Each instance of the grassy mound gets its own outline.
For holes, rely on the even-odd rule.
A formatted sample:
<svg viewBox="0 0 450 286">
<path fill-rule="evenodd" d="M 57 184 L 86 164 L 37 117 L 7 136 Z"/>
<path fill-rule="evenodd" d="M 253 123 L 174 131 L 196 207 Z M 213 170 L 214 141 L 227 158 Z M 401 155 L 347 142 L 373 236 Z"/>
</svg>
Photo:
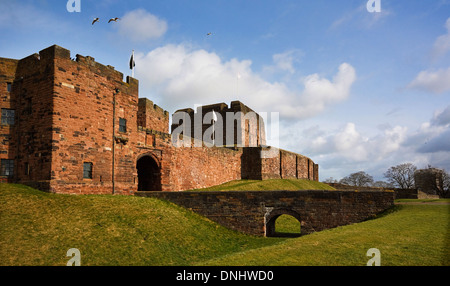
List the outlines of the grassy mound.
<svg viewBox="0 0 450 286">
<path fill-rule="evenodd" d="M 271 190 L 285 190 L 289 191 L 302 190 L 335 190 L 334 188 L 326 184 L 320 182 L 303 179 L 272 179 L 270 180 L 238 180 L 225 183 L 220 185 L 202 189 L 196 189 L 191 191 L 248 191 Z"/>
<path fill-rule="evenodd" d="M 218 258 L 207 262 L 202 262 L 202 265 L 221 265 L 232 266 L 236 265 L 259 266 L 358 266 L 365 266 L 371 257 L 367 257 L 367 251 L 372 248 L 380 249 L 381 266 L 450 266 L 450 218 L 449 205 L 441 204 L 416 204 L 412 205 L 400 205 L 386 214 L 376 219 L 315 233 L 295 239 L 288 240 L 279 244 L 258 249 L 245 251 Z"/>
<path fill-rule="evenodd" d="M 268 238 L 251 236 L 232 231 L 190 211 L 167 202 L 151 198 L 104 195 L 76 196 L 44 193 L 25 186 L 5 184 L 0 184 L 0 265 L 65 265 L 70 258 L 65 255 L 70 248 L 78 248 L 81 253 L 81 265 L 284 265 L 365 265 L 370 258 L 365 255 L 369 248 L 378 248 L 381 252 L 381 265 L 450 265 L 449 204 L 418 204 L 400 205 L 392 212 L 373 220 L 328 230 L 296 238 Z M 280 232 L 298 231 L 298 221 L 280 219 Z"/>
<path fill-rule="evenodd" d="M 168 202 L 150 198 L 105 195 L 97 196 L 75 196 L 44 193 L 25 186 L 4 184 L 0 184 L 0 265 L 65 265 L 69 259 L 66 254 L 69 249 L 76 248 L 81 251 L 81 265 L 188 265 L 192 263 L 232 253 L 277 243 L 281 239 L 270 239 L 248 236 L 225 228 L 199 215 Z"/>
</svg>

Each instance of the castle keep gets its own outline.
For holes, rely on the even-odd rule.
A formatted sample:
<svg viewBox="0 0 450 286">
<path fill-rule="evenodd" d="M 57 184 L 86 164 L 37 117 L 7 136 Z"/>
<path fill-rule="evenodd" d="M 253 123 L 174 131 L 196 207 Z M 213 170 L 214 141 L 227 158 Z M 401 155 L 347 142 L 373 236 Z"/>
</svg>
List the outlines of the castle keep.
<svg viewBox="0 0 450 286">
<path fill-rule="evenodd" d="M 234 138 L 241 138 L 241 142 L 224 140 L 213 147 L 194 144 L 201 139 L 191 134 L 191 145 L 172 143 L 172 132 L 196 114 L 193 109 L 179 110 L 175 114 L 186 113 L 185 120 L 176 122 L 169 131 L 169 113 L 146 98 L 139 98 L 139 81 L 128 76 L 123 82 L 123 75 L 112 67 L 97 63 L 93 57 L 77 55 L 73 60 L 68 50 L 55 45 L 20 60 L 0 58 L 0 100 L 1 116 L 0 137 L 1 181 L 25 184 L 46 191 L 61 193 L 86 194 L 133 194 L 137 191 L 180 191 L 211 186 L 238 179 L 300 178 L 318 180 L 318 166 L 310 159 L 304 156 L 265 145 L 265 131 L 262 117 L 256 116 L 256 125 L 237 120 L 234 129 Z M 202 107 L 202 116 L 212 110 L 226 119 L 226 114 L 231 113 L 244 115 L 253 110 L 236 100 L 229 106 L 224 103 Z M 211 124 L 202 124 L 200 135 L 207 131 Z M 270 149 L 275 156 L 264 157 L 260 154 Z M 221 130 L 224 139 L 227 134 L 226 130 Z M 253 129 L 256 136 L 250 136 Z M 188 134 L 182 134 L 185 140 Z"/>
</svg>

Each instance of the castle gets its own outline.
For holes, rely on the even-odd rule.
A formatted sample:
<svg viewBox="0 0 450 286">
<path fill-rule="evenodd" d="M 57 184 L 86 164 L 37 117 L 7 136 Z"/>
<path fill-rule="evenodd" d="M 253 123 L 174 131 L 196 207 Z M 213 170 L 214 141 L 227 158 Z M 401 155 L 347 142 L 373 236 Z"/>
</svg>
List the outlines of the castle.
<svg viewBox="0 0 450 286">
<path fill-rule="evenodd" d="M 169 132 L 169 113 L 146 98 L 139 98 L 139 82 L 130 76 L 123 82 L 123 75 L 112 67 L 97 63 L 93 57 L 77 55 L 72 60 L 69 50 L 55 45 L 20 60 L 0 58 L 0 98 L 1 118 L 0 135 L 1 139 L 0 150 L 1 169 L 0 181 L 24 184 L 49 192 L 72 194 L 133 194 L 137 191 L 180 191 L 207 187 L 239 179 L 300 178 L 318 181 L 318 165 L 305 156 L 267 146 L 263 118 L 256 115 L 256 124 L 251 124 L 241 118 L 253 110 L 238 101 L 232 102 L 230 106 L 224 103 L 206 106 L 197 110 L 188 109 L 176 111 L 173 116 L 183 114 L 184 120 L 173 123 Z M 181 123 L 194 122 L 196 115 L 202 117 L 211 111 L 222 116 L 229 114 L 241 114 L 235 122 L 234 137 L 237 141 L 222 140 L 214 133 L 213 137 L 222 143 L 209 146 L 200 139 L 212 124 L 201 124 L 200 137 L 182 132 L 178 137 L 183 140 L 184 144 L 175 144 L 172 139 L 173 131 L 179 129 Z M 268 149 L 274 156 L 261 156 Z M 223 138 L 230 134 L 221 128 Z"/>
</svg>

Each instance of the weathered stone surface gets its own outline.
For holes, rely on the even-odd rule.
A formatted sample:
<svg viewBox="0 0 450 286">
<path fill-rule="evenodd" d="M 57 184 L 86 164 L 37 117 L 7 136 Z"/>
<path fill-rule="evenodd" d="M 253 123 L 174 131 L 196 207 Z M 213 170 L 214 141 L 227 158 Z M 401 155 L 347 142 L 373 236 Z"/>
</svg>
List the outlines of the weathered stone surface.
<svg viewBox="0 0 450 286">
<path fill-rule="evenodd" d="M 0 58 L 0 108 L 15 110 L 14 125 L 0 125 L 0 159 L 14 160 L 14 176 L 0 178 L 1 181 L 23 183 L 49 192 L 79 194 L 132 194 L 141 188 L 150 191 L 177 191 L 207 187 L 238 179 L 299 178 L 318 180 L 318 168 L 310 159 L 298 154 L 276 149 L 273 158 L 262 158 L 261 153 L 269 147 L 262 147 L 265 142 L 264 124 L 258 115 L 256 147 L 239 147 L 235 146 L 207 148 L 203 145 L 179 147 L 173 143 L 169 129 L 169 114 L 147 98 L 139 98 L 139 81 L 128 76 L 123 82 L 123 75 L 112 67 L 99 64 L 93 57 L 78 55 L 72 59 L 69 50 L 55 45 L 20 60 Z M 211 105 L 204 110 L 235 111 L 245 114 L 253 110 L 237 101 L 231 103 L 230 109 L 226 104 Z M 92 170 L 86 179 L 83 169 L 84 163 L 92 163 Z M 245 134 L 250 134 L 249 125 L 244 122 L 241 127 Z M 245 146 L 250 145 L 247 136 Z"/>
<path fill-rule="evenodd" d="M 417 170 L 414 175 L 415 186 L 419 194 L 419 198 L 439 198 L 439 194 L 443 191 L 443 171 L 439 169 L 433 168 L 429 168 L 427 169 Z"/>
<path fill-rule="evenodd" d="M 271 236 L 275 229 L 275 221 L 278 216 L 286 214 L 293 216 L 301 222 L 301 233 L 306 234 L 327 229 L 363 221 L 393 206 L 394 200 L 394 191 L 327 191 L 313 190 L 311 191 L 253 191 L 248 192 L 236 191 L 212 192 L 180 192 L 176 193 L 170 192 L 139 192 L 135 194 L 144 197 L 154 197 L 170 201 L 207 217 L 214 221 L 231 229 L 249 234 L 261 236 Z"/>
</svg>

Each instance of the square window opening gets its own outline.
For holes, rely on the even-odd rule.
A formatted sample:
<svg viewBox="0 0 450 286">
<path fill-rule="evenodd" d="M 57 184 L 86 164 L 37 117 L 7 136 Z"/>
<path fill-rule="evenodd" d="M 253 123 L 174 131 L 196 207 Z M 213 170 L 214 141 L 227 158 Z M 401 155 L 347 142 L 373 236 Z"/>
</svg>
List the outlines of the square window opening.
<svg viewBox="0 0 450 286">
<path fill-rule="evenodd" d="M 92 174 L 93 164 L 88 162 L 84 162 L 86 163 L 83 163 L 83 178 L 86 179 L 92 179 Z"/>
<path fill-rule="evenodd" d="M 15 110 L 10 109 L 6 109 L 4 107 L 1 111 L 1 124 L 4 125 L 14 125 L 15 121 Z"/>
<path fill-rule="evenodd" d="M 9 177 L 13 177 L 14 173 L 14 160 L 6 159 L 1 159 L 1 170 L 0 172 L 1 176 Z"/>
<path fill-rule="evenodd" d="M 119 132 L 127 132 L 127 130 L 126 123 L 127 123 L 126 119 L 120 118 L 119 119 Z"/>
</svg>

